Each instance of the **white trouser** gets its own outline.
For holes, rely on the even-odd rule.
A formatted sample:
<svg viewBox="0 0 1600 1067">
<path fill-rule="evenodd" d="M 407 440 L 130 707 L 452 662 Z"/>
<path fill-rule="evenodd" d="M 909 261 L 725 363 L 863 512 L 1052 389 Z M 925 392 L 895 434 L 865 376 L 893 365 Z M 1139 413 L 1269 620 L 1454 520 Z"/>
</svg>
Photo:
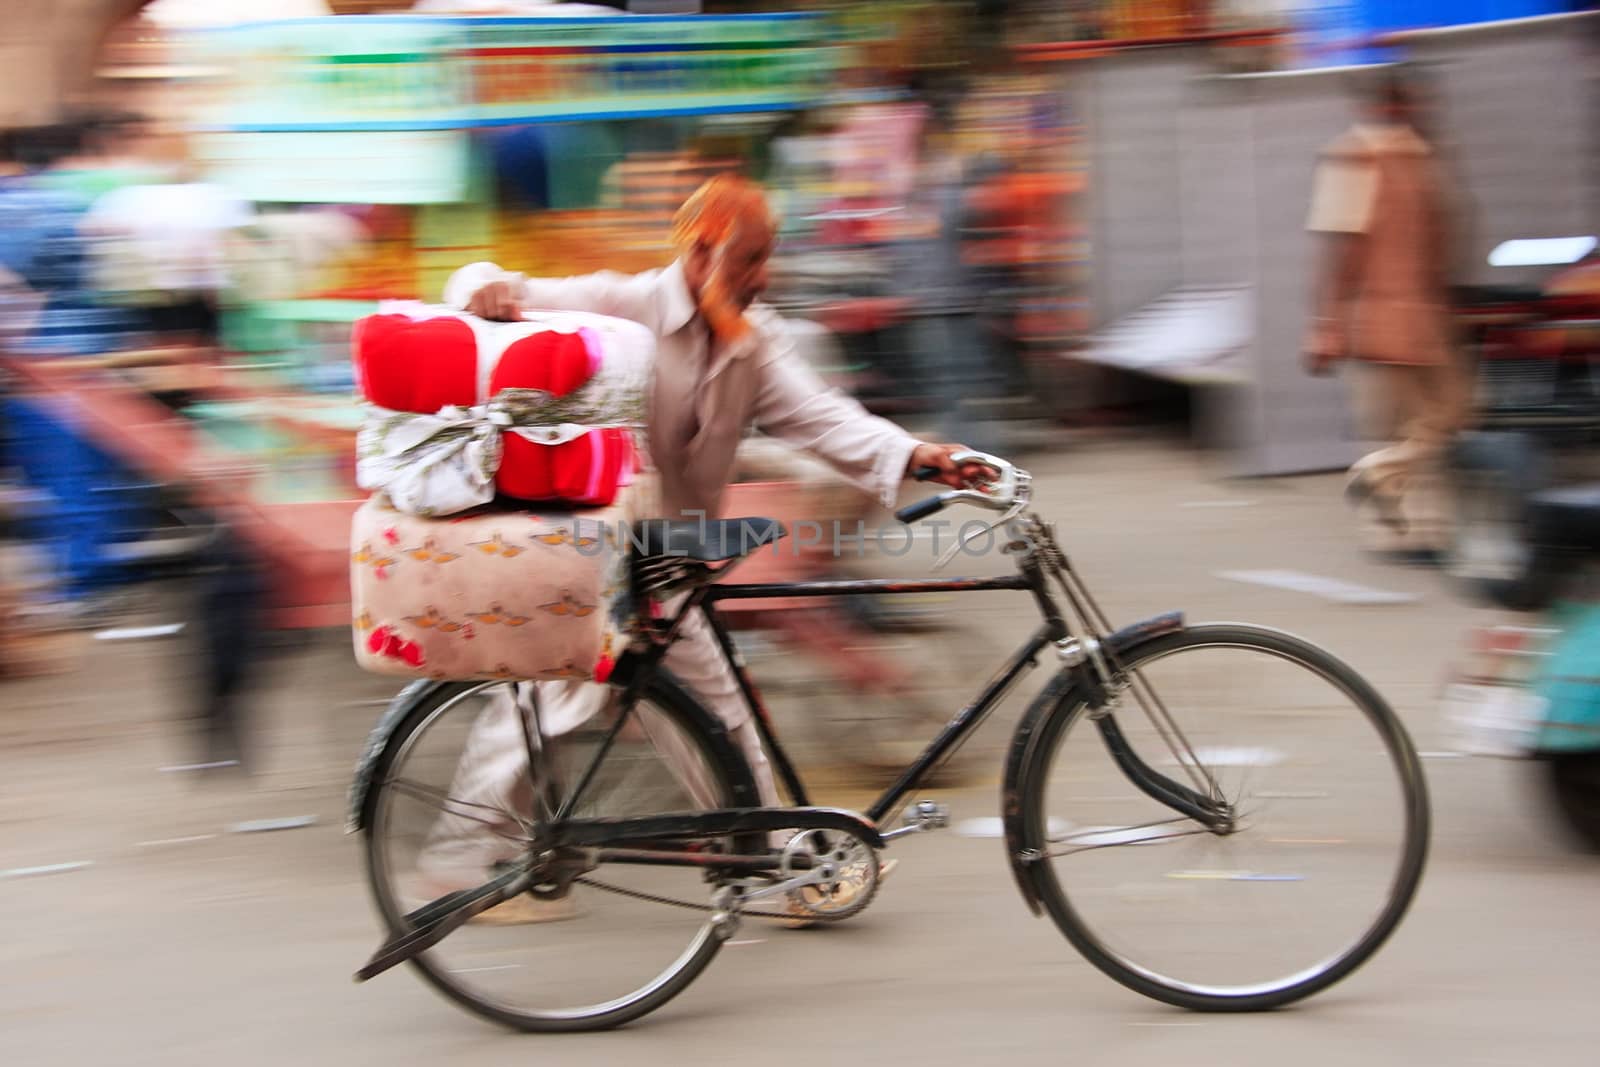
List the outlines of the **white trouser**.
<svg viewBox="0 0 1600 1067">
<path fill-rule="evenodd" d="M 529 712 L 536 689 L 542 737 L 562 737 L 601 712 L 618 691 L 592 682 L 541 682 L 499 686 L 472 728 L 451 784 L 450 797 L 459 803 L 437 819 L 421 862 L 425 868 L 474 873 L 516 851 L 509 841 L 484 826 L 485 808 L 531 815 L 533 795 L 525 735 L 519 718 Z M 665 657 L 665 666 L 724 723 L 752 770 L 761 805 L 779 804 L 777 788 L 753 718 L 703 613 L 696 610 L 683 622 L 680 635 Z M 675 772 L 692 801 L 703 807 L 722 807 L 721 798 L 679 730 L 665 728 L 651 715 L 640 720 L 652 743 Z M 498 829 L 514 833 L 516 824 L 508 822 Z"/>
</svg>

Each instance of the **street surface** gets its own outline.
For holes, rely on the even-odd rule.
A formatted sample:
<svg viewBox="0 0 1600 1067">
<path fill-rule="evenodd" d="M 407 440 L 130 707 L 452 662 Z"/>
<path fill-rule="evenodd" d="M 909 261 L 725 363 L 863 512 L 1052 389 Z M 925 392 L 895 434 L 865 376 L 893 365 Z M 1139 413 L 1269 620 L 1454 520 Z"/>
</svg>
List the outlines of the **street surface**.
<svg viewBox="0 0 1600 1067">
<path fill-rule="evenodd" d="M 1327 646 L 1369 677 L 1400 711 L 1425 757 L 1436 822 L 1429 871 L 1411 914 L 1387 948 L 1346 982 L 1302 1005 L 1266 1016 L 1198 1016 L 1141 999 L 1081 961 L 1048 920 L 1031 917 L 1014 890 L 999 840 L 949 831 L 896 844 L 902 866 L 869 912 L 839 928 L 793 932 L 750 923 L 693 987 L 658 1013 L 617 1033 L 554 1038 L 511 1034 L 456 1009 L 403 969 L 358 987 L 349 978 L 380 939 L 360 871 L 358 840 L 343 833 L 344 791 L 365 733 L 394 684 L 356 671 L 341 633 L 273 653 L 256 707 L 265 766 L 251 782 L 161 770 L 189 762 L 181 639 L 97 643 L 84 634 L 76 674 L 6 684 L 0 719 L 0 915 L 0 1063 L 22 1067 L 65 1065 L 406 1065 L 828 1063 L 1019 1064 L 1568 1065 L 1595 1063 L 1600 1030 L 1594 1006 L 1600 951 L 1597 859 L 1575 852 L 1545 809 L 1535 766 L 1454 756 L 1435 705 L 1439 689 L 1469 627 L 1495 615 L 1459 600 L 1437 572 L 1362 556 L 1335 475 L 1242 483 L 1219 478 L 1204 456 L 1132 435 L 1063 443 L 1033 458 L 1038 500 L 1109 614 L 1120 623 L 1180 607 L 1194 620 L 1243 620 L 1289 629 Z M 987 727 L 965 782 L 937 793 L 958 822 L 998 815 L 998 752 L 1024 699 L 1014 697 Z M 1034 625 L 1027 600 L 983 593 L 962 616 L 999 655 Z M 1220 573 L 1295 572 L 1399 595 L 1356 604 Z M 821 803 L 863 804 L 866 794 L 813 738 L 799 747 L 823 784 Z M 230 832 L 238 823 L 307 816 L 315 823 L 268 832 Z M 1008 565 L 1000 556 L 954 564 L 952 573 L 988 573 Z M 796 737 L 806 737 L 792 694 L 774 703 Z M 885 570 L 924 572 L 925 545 Z M 156 604 L 146 622 L 172 621 L 172 608 Z"/>
</svg>

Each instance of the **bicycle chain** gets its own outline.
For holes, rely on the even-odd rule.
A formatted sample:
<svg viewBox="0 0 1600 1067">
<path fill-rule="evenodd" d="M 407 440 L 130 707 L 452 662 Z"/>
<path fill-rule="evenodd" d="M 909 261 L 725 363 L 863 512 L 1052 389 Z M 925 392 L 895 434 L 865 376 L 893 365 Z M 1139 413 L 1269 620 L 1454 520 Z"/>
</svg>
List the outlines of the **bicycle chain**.
<svg viewBox="0 0 1600 1067">
<path fill-rule="evenodd" d="M 693 910 L 712 912 L 717 909 L 712 905 L 695 903 L 624 888 L 597 881 L 581 876 L 574 879 L 574 883 L 644 901 Z M 749 911 L 740 910 L 737 914 L 742 918 L 751 918 L 781 920 L 810 919 L 814 921 L 827 921 L 823 915 L 801 915 L 788 913 Z"/>
</svg>

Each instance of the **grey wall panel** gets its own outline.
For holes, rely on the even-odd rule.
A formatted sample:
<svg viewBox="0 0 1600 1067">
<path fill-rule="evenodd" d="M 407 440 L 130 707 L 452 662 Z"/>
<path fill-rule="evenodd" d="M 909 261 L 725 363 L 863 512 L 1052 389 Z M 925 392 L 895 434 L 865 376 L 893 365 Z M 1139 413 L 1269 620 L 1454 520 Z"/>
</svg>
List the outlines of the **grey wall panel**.
<svg viewBox="0 0 1600 1067">
<path fill-rule="evenodd" d="M 1255 277 L 1255 251 L 1254 176 L 1248 153 L 1252 117 L 1241 87 L 1220 79 L 1198 77 L 1186 88 L 1186 104 L 1179 113 L 1179 146 L 1181 279 L 1184 284 L 1203 286 L 1246 284 Z"/>
<path fill-rule="evenodd" d="M 1254 195 L 1257 309 L 1255 351 L 1262 434 L 1240 459 L 1244 470 L 1262 474 L 1344 466 L 1360 452 L 1351 435 L 1344 388 L 1337 379 L 1312 378 L 1302 369 L 1301 355 L 1318 249 L 1315 237 L 1304 229 L 1313 174 L 1319 151 L 1348 125 L 1352 114 L 1341 74 L 1327 73 L 1248 79 L 1247 99 L 1239 105 L 1249 108 L 1253 119 L 1249 145 Z"/>
<path fill-rule="evenodd" d="M 1338 70 L 1210 78 L 1202 51 L 1164 48 L 1084 62 L 1073 76 L 1075 98 L 1090 125 L 1092 169 L 1090 207 L 1095 318 L 1100 325 L 1132 312 L 1179 285 L 1251 285 L 1258 315 L 1251 354 L 1257 381 L 1238 401 L 1237 469 L 1245 473 L 1286 473 L 1344 466 L 1359 452 L 1343 381 L 1307 377 L 1300 363 L 1317 247 L 1304 227 L 1317 151 L 1345 127 L 1354 115 L 1351 72 Z M 1413 57 L 1429 66 L 1439 92 L 1443 157 L 1458 176 L 1467 223 L 1457 274 L 1461 281 L 1533 283 L 1548 275 L 1547 269 L 1515 271 L 1487 267 L 1486 255 L 1500 240 L 1600 232 L 1600 87 L 1595 76 L 1599 17 L 1426 34 L 1410 43 Z"/>
<path fill-rule="evenodd" d="M 1537 283 L 1546 271 L 1499 269 L 1487 266 L 1487 254 L 1499 242 L 1514 238 L 1595 233 L 1600 223 L 1593 148 L 1600 135 L 1594 97 L 1594 51 L 1574 19 L 1424 36 L 1411 43 L 1410 55 L 1428 71 L 1438 99 L 1438 131 L 1444 158 L 1458 177 L 1464 214 L 1462 267 L 1469 281 L 1488 283 Z"/>
<path fill-rule="evenodd" d="M 1186 51 L 1154 51 L 1111 57 L 1096 63 L 1084 80 L 1092 142 L 1093 235 L 1095 320 L 1098 326 L 1131 312 L 1180 283 L 1181 273 L 1181 241 L 1178 126 L 1183 94 L 1196 69 L 1196 58 Z"/>
</svg>

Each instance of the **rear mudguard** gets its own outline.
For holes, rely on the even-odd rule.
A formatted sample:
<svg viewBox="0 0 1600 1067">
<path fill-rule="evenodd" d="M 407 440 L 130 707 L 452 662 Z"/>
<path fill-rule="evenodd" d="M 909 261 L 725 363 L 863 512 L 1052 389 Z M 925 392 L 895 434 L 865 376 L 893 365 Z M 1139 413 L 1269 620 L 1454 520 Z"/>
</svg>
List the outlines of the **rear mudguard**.
<svg viewBox="0 0 1600 1067">
<path fill-rule="evenodd" d="M 390 737 L 409 711 L 425 696 L 434 689 L 452 683 L 419 679 L 409 684 L 392 699 L 370 733 L 358 761 L 355 774 L 348 796 L 346 832 L 353 833 L 364 829 L 364 811 L 367 797 L 379 758 L 387 746 Z"/>
<path fill-rule="evenodd" d="M 1023 857 L 1022 830 L 1023 817 L 1021 788 L 1027 769 L 1032 765 L 1042 728 L 1059 707 L 1063 715 L 1078 704 L 1089 702 L 1100 687 L 1087 666 L 1062 668 L 1029 706 L 1016 728 L 1010 746 L 1002 792 L 1002 818 L 1007 854 L 1015 880 L 1026 904 L 1035 915 L 1041 914 L 1042 908 L 1030 869 L 1031 864 Z M 1134 623 L 1109 635 L 1103 642 L 1104 647 L 1118 657 L 1128 656 L 1139 644 L 1184 629 L 1182 613 L 1172 612 Z"/>
</svg>

